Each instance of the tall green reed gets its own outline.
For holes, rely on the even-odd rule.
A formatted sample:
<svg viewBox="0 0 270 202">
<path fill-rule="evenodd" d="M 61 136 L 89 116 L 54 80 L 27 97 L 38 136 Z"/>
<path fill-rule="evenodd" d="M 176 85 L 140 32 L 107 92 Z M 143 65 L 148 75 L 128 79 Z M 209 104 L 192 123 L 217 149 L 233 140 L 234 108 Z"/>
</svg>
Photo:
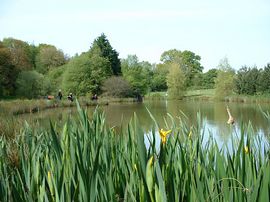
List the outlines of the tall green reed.
<svg viewBox="0 0 270 202">
<path fill-rule="evenodd" d="M 33 131 L 27 124 L 11 145 L 3 135 L 0 140 L 0 201 L 267 201 L 269 197 L 270 176 L 269 147 L 266 142 L 263 150 L 252 135 L 253 131 L 250 125 L 242 126 L 240 137 L 234 141 L 232 152 L 226 152 L 218 147 L 217 143 L 211 138 L 203 145 L 204 133 L 201 124 L 200 116 L 196 117 L 198 124 L 194 127 L 190 127 L 184 119 L 174 120 L 169 114 L 165 125 L 172 133 L 166 137 L 165 142 L 160 141 L 160 147 L 156 148 L 156 130 L 160 130 L 159 125 L 151 114 L 150 115 L 155 123 L 153 128 L 149 147 L 145 147 L 145 135 L 136 116 L 130 122 L 127 128 L 119 131 L 107 127 L 104 113 L 97 108 L 91 120 L 87 117 L 87 113 L 77 104 L 80 122 L 68 120 L 61 131 L 57 131 L 51 122 L 50 131 Z"/>
</svg>

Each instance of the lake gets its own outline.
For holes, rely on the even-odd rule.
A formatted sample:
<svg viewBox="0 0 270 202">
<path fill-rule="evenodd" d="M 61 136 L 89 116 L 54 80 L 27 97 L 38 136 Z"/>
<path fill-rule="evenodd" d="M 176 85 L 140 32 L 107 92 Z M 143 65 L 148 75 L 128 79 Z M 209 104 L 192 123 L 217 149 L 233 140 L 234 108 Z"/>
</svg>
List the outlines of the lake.
<svg viewBox="0 0 270 202">
<path fill-rule="evenodd" d="M 114 127 L 118 130 L 120 126 L 126 127 L 128 123 L 134 115 L 135 112 L 146 134 L 150 132 L 154 123 L 153 122 L 149 114 L 148 110 L 152 113 L 161 128 L 170 129 L 165 127 L 165 120 L 169 121 L 168 117 L 168 113 L 174 117 L 176 121 L 180 119 L 186 120 L 190 127 L 195 126 L 197 122 L 197 114 L 200 113 L 203 127 L 206 138 L 212 135 L 220 146 L 230 141 L 230 135 L 240 135 L 240 127 L 242 123 L 247 125 L 250 121 L 252 125 L 255 133 L 254 134 L 261 137 L 262 142 L 270 142 L 270 126 L 268 121 L 264 118 L 260 108 L 264 111 L 270 111 L 270 104 L 240 103 L 212 102 L 208 101 L 184 101 L 162 100 L 160 101 L 146 101 L 143 103 L 113 103 L 106 106 L 101 106 L 100 109 L 104 110 L 109 127 Z M 21 123 L 25 120 L 31 125 L 47 128 L 50 120 L 54 123 L 56 127 L 61 128 L 64 122 L 70 117 L 76 119 L 78 119 L 76 107 L 71 108 L 62 108 L 50 109 L 39 112 L 38 113 L 13 116 L 12 121 Z M 228 105 L 232 114 L 236 121 L 233 126 L 227 124 L 228 116 L 226 109 L 227 104 Z M 95 107 L 88 107 L 88 112 L 90 119 Z M 1 117 L 2 120 L 8 117 Z"/>
</svg>

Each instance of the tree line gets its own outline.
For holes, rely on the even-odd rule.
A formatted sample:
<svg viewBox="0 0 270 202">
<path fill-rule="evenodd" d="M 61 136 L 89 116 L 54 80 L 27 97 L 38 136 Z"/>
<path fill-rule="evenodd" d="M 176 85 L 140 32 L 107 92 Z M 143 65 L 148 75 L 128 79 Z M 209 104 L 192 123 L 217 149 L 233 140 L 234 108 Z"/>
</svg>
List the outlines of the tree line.
<svg viewBox="0 0 270 202">
<path fill-rule="evenodd" d="M 159 64 L 152 64 L 146 61 L 140 61 L 136 55 L 128 55 L 127 58 L 120 59 L 118 53 L 111 45 L 105 34 L 102 34 L 96 38 L 90 46 L 88 51 L 69 57 L 63 53 L 63 51 L 50 44 L 39 44 L 38 46 L 13 38 L 4 38 L 0 43 L 0 98 L 36 98 L 51 94 L 56 94 L 59 88 L 66 94 L 71 92 L 78 96 L 82 96 L 96 94 L 101 94 L 114 97 L 140 97 L 151 91 L 168 91 L 169 96 L 178 100 L 183 97 L 187 89 L 211 89 L 216 88 L 216 95 L 223 96 L 233 92 L 241 94 L 269 93 L 269 64 L 263 69 L 244 67 L 237 72 L 232 69 L 225 58 L 219 66 L 203 73 L 203 67 L 200 62 L 201 58 L 199 55 L 187 50 L 182 51 L 175 49 L 168 50 L 162 53 Z"/>
</svg>

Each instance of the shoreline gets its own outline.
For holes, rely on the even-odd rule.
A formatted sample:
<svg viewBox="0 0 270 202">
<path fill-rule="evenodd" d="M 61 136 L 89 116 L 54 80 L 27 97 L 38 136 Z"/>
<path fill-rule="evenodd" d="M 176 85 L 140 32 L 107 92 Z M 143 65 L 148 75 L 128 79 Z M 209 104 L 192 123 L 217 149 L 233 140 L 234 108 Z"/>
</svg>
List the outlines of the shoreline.
<svg viewBox="0 0 270 202">
<path fill-rule="evenodd" d="M 35 113 L 49 109 L 58 108 L 74 107 L 76 106 L 76 102 L 75 101 L 71 102 L 66 100 L 59 100 L 55 99 L 51 100 L 42 99 L 24 100 L 17 99 L 13 100 L 5 101 L 0 101 L 0 113 L 14 115 L 28 114 Z M 100 98 L 99 100 L 95 100 L 93 101 L 89 99 L 82 97 L 83 98 L 78 98 L 78 100 L 81 106 L 94 106 L 101 105 L 99 106 L 109 105 L 109 103 L 117 103 L 132 102 L 136 102 L 136 100 L 132 98 Z"/>
<path fill-rule="evenodd" d="M 14 100 L 4 100 L 0 101 L 0 113 L 6 114 L 17 115 L 35 113 L 48 109 L 72 107 L 76 106 L 76 103 L 65 100 L 55 100 L 57 99 L 51 100 L 42 99 L 24 100 L 16 99 Z M 210 94 L 208 89 L 206 94 L 204 90 L 197 90 L 195 91 L 190 91 L 184 96 L 183 101 L 201 101 L 210 102 L 245 103 L 270 103 L 270 96 L 257 96 L 235 95 L 229 96 L 222 98 L 217 98 L 212 94 Z M 108 105 L 111 103 L 126 103 L 137 102 L 136 98 L 118 98 L 102 97 L 97 100 L 92 101 L 88 98 L 82 97 L 77 99 L 81 106 L 93 106 L 102 105 L 100 106 Z M 165 92 L 155 92 L 144 97 L 144 101 L 165 100 L 171 100 L 166 96 Z"/>
</svg>

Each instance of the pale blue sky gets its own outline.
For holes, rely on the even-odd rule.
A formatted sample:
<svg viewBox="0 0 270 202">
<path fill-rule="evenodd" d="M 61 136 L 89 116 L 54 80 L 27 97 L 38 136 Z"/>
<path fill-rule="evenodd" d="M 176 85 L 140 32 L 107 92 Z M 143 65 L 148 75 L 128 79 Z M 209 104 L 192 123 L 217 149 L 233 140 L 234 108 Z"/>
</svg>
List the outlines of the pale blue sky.
<svg viewBox="0 0 270 202">
<path fill-rule="evenodd" d="M 232 67 L 238 69 L 243 65 L 263 67 L 270 61 L 270 0 L 191 0 L 187 1 L 177 0 L 166 0 L 162 1 L 154 0 L 98 0 L 94 1 L 88 0 L 0 0 L 0 40 L 6 37 L 12 37 L 36 44 L 43 43 L 53 44 L 71 56 L 88 50 L 93 40 L 103 32 L 108 38 L 111 44 L 119 53 L 121 58 L 125 58 L 129 54 L 136 54 L 142 60 L 159 63 L 160 55 L 165 51 L 174 48 L 180 50 L 190 50 L 201 56 L 201 62 L 205 69 L 215 68 L 222 57 L 227 56 Z"/>
</svg>

